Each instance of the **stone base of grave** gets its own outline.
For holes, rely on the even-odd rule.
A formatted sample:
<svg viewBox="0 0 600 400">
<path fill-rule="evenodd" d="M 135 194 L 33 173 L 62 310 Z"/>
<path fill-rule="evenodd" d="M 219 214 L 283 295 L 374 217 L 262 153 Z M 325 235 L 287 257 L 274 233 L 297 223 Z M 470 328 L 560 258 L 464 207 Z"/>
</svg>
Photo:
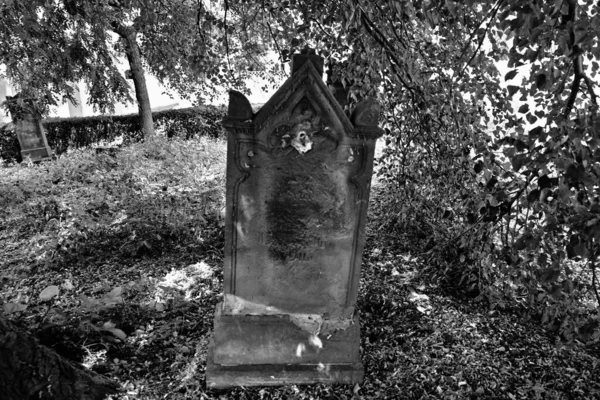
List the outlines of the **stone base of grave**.
<svg viewBox="0 0 600 400">
<path fill-rule="evenodd" d="M 310 340 L 311 334 L 301 329 L 286 315 L 223 315 L 218 304 L 215 317 L 215 327 L 207 361 L 206 378 L 208 387 L 217 389 L 238 386 L 276 386 L 290 384 L 335 383 L 360 384 L 365 376 L 359 353 L 360 337 L 358 316 L 355 317 L 355 323 L 343 330 L 339 330 L 326 337 L 319 337 L 322 347 L 315 345 L 315 340 Z"/>
<path fill-rule="evenodd" d="M 21 156 L 23 161 L 29 161 L 36 162 L 40 161 L 49 160 L 52 158 L 52 152 L 49 148 L 45 147 L 41 147 L 39 148 L 29 149 L 21 151 Z"/>
</svg>

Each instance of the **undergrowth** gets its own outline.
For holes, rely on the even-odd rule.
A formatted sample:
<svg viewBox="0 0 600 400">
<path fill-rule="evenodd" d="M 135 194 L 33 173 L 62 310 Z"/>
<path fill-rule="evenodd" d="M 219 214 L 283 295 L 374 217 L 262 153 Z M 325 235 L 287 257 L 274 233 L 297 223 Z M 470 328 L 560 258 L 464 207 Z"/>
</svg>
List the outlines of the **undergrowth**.
<svg viewBox="0 0 600 400">
<path fill-rule="evenodd" d="M 109 247 L 121 255 L 128 256 L 159 251 L 166 246 L 202 240 L 207 221 L 213 219 L 222 220 L 224 209 L 224 141 L 217 139 L 201 138 L 184 141 L 157 136 L 124 148 L 113 155 L 97 153 L 92 149 L 73 151 L 55 161 L 36 165 L 20 165 L 5 169 L 0 184 L 0 211 L 5 218 L 27 230 L 30 237 L 29 256 L 42 263 L 58 257 L 87 256 L 98 251 L 97 244 L 102 243 L 102 251 Z"/>
<path fill-rule="evenodd" d="M 440 286 L 423 254 L 430 250 L 421 242 L 429 233 L 421 229 L 421 216 L 413 215 L 414 224 L 397 225 L 390 221 L 394 199 L 375 182 L 369 213 L 357 304 L 361 323 L 361 358 L 365 368 L 365 382 L 354 385 L 290 385 L 279 388 L 237 388 L 226 391 L 207 390 L 205 376 L 215 305 L 222 300 L 223 230 L 225 143 L 206 139 L 183 141 L 155 138 L 123 148 L 113 156 L 88 150 L 72 152 L 54 162 L 37 165 L 0 168 L 0 191 L 4 214 L 0 220 L 0 299 L 6 316 L 60 354 L 118 382 L 123 390 L 118 399 L 155 398 L 190 399 L 278 399 L 519 398 L 597 398 L 600 389 L 597 382 L 598 364 L 596 352 L 577 344 L 565 345 L 517 315 L 491 310 L 485 302 L 449 296 Z"/>
</svg>

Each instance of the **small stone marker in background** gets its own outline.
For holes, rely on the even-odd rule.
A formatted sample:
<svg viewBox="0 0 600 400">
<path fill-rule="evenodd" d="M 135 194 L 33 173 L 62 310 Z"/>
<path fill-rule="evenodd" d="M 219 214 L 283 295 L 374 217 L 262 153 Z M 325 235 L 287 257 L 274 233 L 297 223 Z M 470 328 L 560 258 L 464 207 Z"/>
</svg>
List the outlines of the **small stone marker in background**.
<svg viewBox="0 0 600 400">
<path fill-rule="evenodd" d="M 16 95 L 11 98 L 7 97 L 8 106 L 15 124 L 15 129 L 21 150 L 21 155 L 24 162 L 33 162 L 52 158 L 52 152 L 47 142 L 44 130 L 41 123 L 41 116 L 32 102 L 25 99 L 21 100 Z"/>
<path fill-rule="evenodd" d="M 356 383 L 362 381 L 364 373 L 359 353 L 359 315 L 355 308 L 359 279 L 368 201 L 373 164 L 375 141 L 383 132 L 377 127 L 379 104 L 368 99 L 359 103 L 348 117 L 322 80 L 323 59 L 313 54 L 296 54 L 292 61 L 292 75 L 269 101 L 254 115 L 248 100 L 240 93 L 231 91 L 228 115 L 223 122 L 228 134 L 224 285 L 224 299 L 216 308 L 213 337 L 207 363 L 207 385 L 212 388 L 236 386 L 296 384 L 322 382 Z"/>
</svg>

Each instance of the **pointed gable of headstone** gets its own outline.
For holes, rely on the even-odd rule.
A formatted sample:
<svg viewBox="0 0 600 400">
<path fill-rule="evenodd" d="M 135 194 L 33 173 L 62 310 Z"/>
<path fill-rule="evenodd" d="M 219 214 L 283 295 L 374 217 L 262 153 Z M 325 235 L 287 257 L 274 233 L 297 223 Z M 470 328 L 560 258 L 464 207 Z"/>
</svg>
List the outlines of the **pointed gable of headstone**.
<svg viewBox="0 0 600 400">
<path fill-rule="evenodd" d="M 207 383 L 212 387 L 289 383 L 331 382 L 359 382 L 362 378 L 363 370 L 359 355 L 359 317 L 355 310 L 374 152 L 375 140 L 383 131 L 377 127 L 380 106 L 374 101 L 366 100 L 358 104 L 348 117 L 323 81 L 323 58 L 310 53 L 293 56 L 292 75 L 264 106 L 255 114 L 246 98 L 239 92 L 231 91 L 228 115 L 222 122 L 228 133 L 224 284 L 224 301 L 217 306 L 213 344 L 207 371 Z M 319 372 L 319 365 L 331 366 L 326 376 Z"/>
<path fill-rule="evenodd" d="M 303 111 L 312 112 L 322 117 L 323 123 L 335 132 L 353 132 L 352 124 L 322 79 L 322 57 L 299 54 L 292 57 L 292 75 L 259 111 L 254 119 L 257 130 L 261 130 L 268 124 L 276 124 L 288 117 L 292 117 L 291 113 Z M 320 63 L 315 66 L 315 62 Z"/>
</svg>

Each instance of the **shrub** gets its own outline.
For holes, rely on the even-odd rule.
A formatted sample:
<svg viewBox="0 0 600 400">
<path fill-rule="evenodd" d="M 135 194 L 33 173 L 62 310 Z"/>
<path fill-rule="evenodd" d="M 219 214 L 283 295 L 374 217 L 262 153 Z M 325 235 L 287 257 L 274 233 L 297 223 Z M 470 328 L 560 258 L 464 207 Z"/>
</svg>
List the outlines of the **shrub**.
<svg viewBox="0 0 600 400">
<path fill-rule="evenodd" d="M 49 145 L 55 154 L 59 155 L 71 150 L 114 141 L 119 138 L 123 138 L 123 143 L 131 143 L 140 141 L 143 137 L 139 126 L 138 114 L 118 116 L 100 116 L 76 118 L 46 119 L 43 123 Z M 225 136 L 220 123 L 225 114 L 225 107 L 203 106 L 180 109 L 160 111 L 153 113 L 154 124 L 156 132 L 162 132 L 168 137 L 176 137 L 186 139 L 202 136 L 217 138 Z M 21 161 L 20 150 L 13 123 L 0 127 L 0 158 L 9 161 Z"/>
</svg>

